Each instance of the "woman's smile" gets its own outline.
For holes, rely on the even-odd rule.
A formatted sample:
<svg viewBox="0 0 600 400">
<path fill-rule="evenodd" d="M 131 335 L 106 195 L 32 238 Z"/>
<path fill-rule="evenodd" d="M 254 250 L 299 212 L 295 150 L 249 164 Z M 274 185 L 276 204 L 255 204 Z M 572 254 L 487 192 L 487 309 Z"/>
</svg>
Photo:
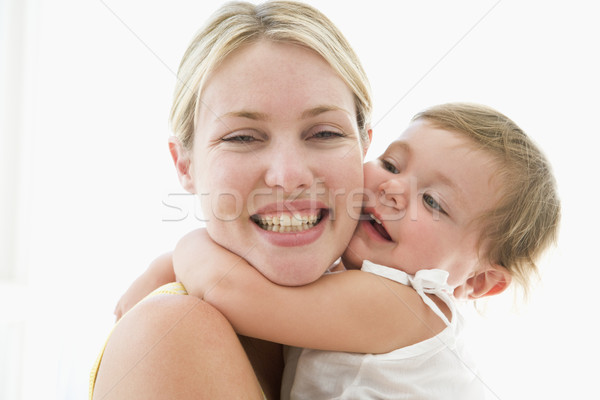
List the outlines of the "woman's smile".
<svg viewBox="0 0 600 400">
<path fill-rule="evenodd" d="M 325 210 L 321 210 L 316 214 L 304 215 L 283 213 L 278 215 L 260 217 L 252 216 L 251 218 L 255 223 L 259 234 L 268 242 L 275 246 L 282 247 L 290 247 L 305 246 L 315 242 L 319 239 L 325 230 L 329 221 L 329 212 Z"/>
<path fill-rule="evenodd" d="M 251 216 L 252 220 L 262 229 L 275 232 L 284 233 L 292 233 L 301 232 L 312 228 L 321 221 L 322 217 L 320 209 L 319 212 L 303 215 L 299 213 L 290 214 L 268 215 L 260 215 L 256 214 Z"/>
<path fill-rule="evenodd" d="M 296 200 L 298 201 L 279 203 L 273 203 L 258 209 L 255 213 L 250 216 L 251 221 L 255 224 L 263 238 L 275 246 L 300 246 L 312 243 L 320 237 L 324 229 L 330 213 L 328 208 L 323 202 L 308 200 Z"/>
</svg>

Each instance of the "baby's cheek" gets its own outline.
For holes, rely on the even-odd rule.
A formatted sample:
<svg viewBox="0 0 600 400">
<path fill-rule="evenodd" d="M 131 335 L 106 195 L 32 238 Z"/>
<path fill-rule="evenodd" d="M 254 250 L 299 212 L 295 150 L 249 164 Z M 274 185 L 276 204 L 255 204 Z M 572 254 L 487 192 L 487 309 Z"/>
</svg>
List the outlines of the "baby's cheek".
<svg viewBox="0 0 600 400">
<path fill-rule="evenodd" d="M 409 237 L 410 243 L 415 255 L 419 255 L 423 258 L 422 263 L 428 264 L 429 263 L 436 262 L 444 253 L 446 247 L 445 238 L 435 226 L 436 221 L 427 220 L 428 217 L 421 216 L 421 219 L 415 221 L 411 221 L 408 225 L 412 228 L 408 230 L 407 235 Z"/>
</svg>

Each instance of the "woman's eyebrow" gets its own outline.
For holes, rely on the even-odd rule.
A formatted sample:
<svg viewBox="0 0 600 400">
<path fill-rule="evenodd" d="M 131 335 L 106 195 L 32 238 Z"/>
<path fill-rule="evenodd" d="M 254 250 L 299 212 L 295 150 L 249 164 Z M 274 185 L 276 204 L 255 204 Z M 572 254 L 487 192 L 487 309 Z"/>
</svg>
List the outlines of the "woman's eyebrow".
<svg viewBox="0 0 600 400">
<path fill-rule="evenodd" d="M 269 115 L 265 113 L 247 110 L 240 110 L 228 112 L 216 118 L 218 120 L 226 118 L 243 118 L 260 121 L 267 121 L 270 119 Z M 340 107 L 332 105 L 320 105 L 307 110 L 301 113 L 300 119 L 305 119 L 317 116 L 326 112 L 335 111 L 341 111 L 345 113 L 349 114 L 348 111 Z"/>
<path fill-rule="evenodd" d="M 347 114 L 351 114 L 348 111 L 340 107 L 332 105 L 320 105 L 304 111 L 301 115 L 301 119 L 305 119 L 317 116 L 326 112 L 335 111 L 341 111 Z"/>
<path fill-rule="evenodd" d="M 238 111 L 234 111 L 228 112 L 222 115 L 217 117 L 217 120 L 220 120 L 224 118 L 233 118 L 231 117 L 239 118 L 243 118 L 260 121 L 267 121 L 270 119 L 268 114 L 259 112 L 244 110 L 240 110 Z"/>
</svg>

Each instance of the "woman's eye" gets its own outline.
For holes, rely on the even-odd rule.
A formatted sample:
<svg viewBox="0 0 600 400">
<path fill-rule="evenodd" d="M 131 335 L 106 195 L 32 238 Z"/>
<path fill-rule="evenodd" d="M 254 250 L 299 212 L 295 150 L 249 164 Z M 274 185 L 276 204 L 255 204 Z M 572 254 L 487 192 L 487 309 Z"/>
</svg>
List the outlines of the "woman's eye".
<svg viewBox="0 0 600 400">
<path fill-rule="evenodd" d="M 231 142 L 248 143 L 257 140 L 254 136 L 249 135 L 245 135 L 241 135 L 227 136 L 221 139 L 222 141 L 227 142 Z"/>
<path fill-rule="evenodd" d="M 393 164 L 386 160 L 381 160 L 382 167 L 389 172 L 396 174 L 400 173 L 400 172 Z"/>
<path fill-rule="evenodd" d="M 340 132 L 324 130 L 325 131 L 320 131 L 311 136 L 313 137 L 311 138 L 322 139 L 326 139 L 331 138 L 342 137 L 346 136 L 344 134 Z"/>
<path fill-rule="evenodd" d="M 428 194 L 424 194 L 423 197 L 423 201 L 426 205 L 432 209 L 440 212 L 444 214 L 446 214 L 445 210 L 442 207 L 435 199 L 434 197 Z"/>
</svg>

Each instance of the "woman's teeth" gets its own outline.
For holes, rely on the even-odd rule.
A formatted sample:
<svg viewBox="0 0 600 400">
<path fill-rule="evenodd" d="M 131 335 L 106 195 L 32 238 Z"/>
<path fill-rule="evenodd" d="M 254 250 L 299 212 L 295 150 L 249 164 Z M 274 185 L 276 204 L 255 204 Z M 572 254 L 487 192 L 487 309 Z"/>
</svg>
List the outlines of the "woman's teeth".
<svg viewBox="0 0 600 400">
<path fill-rule="evenodd" d="M 251 218 L 264 230 L 282 233 L 299 232 L 313 228 L 321 219 L 320 214 L 302 216 L 300 215 L 293 215 L 284 214 L 276 216 L 260 216 L 256 215 Z"/>
</svg>

